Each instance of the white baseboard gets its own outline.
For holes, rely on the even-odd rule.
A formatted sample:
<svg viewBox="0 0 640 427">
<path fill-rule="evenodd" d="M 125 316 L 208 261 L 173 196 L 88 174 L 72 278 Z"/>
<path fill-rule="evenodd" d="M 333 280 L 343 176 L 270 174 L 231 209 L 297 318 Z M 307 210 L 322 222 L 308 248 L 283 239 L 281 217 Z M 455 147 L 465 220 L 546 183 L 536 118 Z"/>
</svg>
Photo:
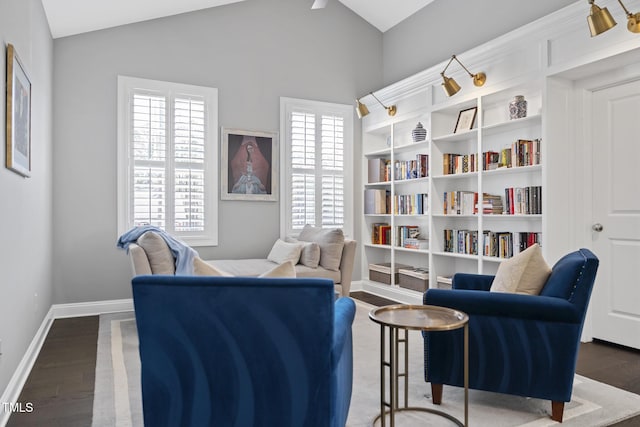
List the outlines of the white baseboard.
<svg viewBox="0 0 640 427">
<path fill-rule="evenodd" d="M 121 300 L 112 300 L 65 304 L 54 304 L 52 307 L 54 319 L 76 317 L 90 316 L 108 313 L 127 311 L 133 311 L 133 299 L 123 299 Z"/>
<path fill-rule="evenodd" d="M 133 311 L 133 299 L 124 299 L 122 300 L 113 300 L 67 304 L 56 304 L 52 305 L 41 324 L 9 382 L 0 398 L 0 402 L 6 402 L 13 403 L 17 402 L 23 387 L 33 367 L 52 324 L 55 319 L 96 315 L 107 313 L 126 311 Z M 0 409 L 0 426 L 4 427 L 8 421 L 11 414 L 9 411 L 4 411 L 4 405 Z"/>
<path fill-rule="evenodd" d="M 422 305 L 422 293 L 415 291 L 402 288 L 398 286 L 390 286 L 367 280 L 362 280 L 362 290 L 369 293 L 395 301 L 406 304 Z"/>
<path fill-rule="evenodd" d="M 2 395 L 0 402 L 5 403 L 13 403 L 17 402 L 23 387 L 29 375 L 45 340 L 53 321 L 53 305 L 44 318 L 41 324 L 9 382 Z M 12 412 L 5 410 L 4 404 L 0 409 L 0 426 L 5 426 Z"/>
</svg>

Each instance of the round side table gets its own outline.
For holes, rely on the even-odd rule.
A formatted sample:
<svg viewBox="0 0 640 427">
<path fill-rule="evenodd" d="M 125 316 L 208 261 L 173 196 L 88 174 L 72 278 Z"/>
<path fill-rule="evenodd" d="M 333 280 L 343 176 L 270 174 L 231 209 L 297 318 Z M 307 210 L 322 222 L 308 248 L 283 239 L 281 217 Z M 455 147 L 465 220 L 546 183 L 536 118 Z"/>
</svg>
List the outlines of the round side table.
<svg viewBox="0 0 640 427">
<path fill-rule="evenodd" d="M 381 427 L 386 427 L 386 415 L 389 414 L 391 427 L 395 427 L 395 416 L 397 412 L 406 411 L 420 411 L 432 413 L 449 419 L 459 426 L 468 427 L 468 315 L 460 311 L 448 308 L 428 305 L 406 305 L 400 304 L 380 307 L 372 310 L 369 314 L 371 320 L 381 325 L 381 332 L 380 339 L 381 343 L 380 362 L 381 385 L 380 390 L 380 414 L 374 419 L 373 424 L 381 419 Z M 439 410 L 419 407 L 410 407 L 408 403 L 408 330 L 414 330 L 434 332 L 439 331 L 451 331 L 464 328 L 464 424 L 459 420 L 451 415 Z M 400 408 L 399 401 L 398 381 L 400 376 L 404 376 L 404 406 Z M 404 372 L 399 372 L 398 363 L 400 342 L 404 344 Z M 385 402 L 385 368 L 389 368 L 389 402 Z M 386 362 L 385 333 L 388 328 L 389 360 Z M 401 338 L 400 331 L 404 332 Z"/>
</svg>

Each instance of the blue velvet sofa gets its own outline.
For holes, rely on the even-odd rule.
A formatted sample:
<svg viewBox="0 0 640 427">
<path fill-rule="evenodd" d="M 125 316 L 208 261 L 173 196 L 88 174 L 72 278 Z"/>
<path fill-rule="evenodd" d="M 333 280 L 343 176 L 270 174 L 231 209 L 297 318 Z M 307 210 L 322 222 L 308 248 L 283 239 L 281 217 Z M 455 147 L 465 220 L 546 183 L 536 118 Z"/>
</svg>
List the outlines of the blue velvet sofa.
<svg viewBox="0 0 640 427">
<path fill-rule="evenodd" d="M 344 427 L 350 404 L 353 374 L 352 335 L 351 327 L 355 316 L 355 303 L 349 298 L 336 298 L 332 281 L 327 279 L 207 277 L 148 275 L 135 277 L 132 282 L 136 320 L 139 335 L 142 376 L 142 393 L 144 420 L 146 426 L 213 426 L 238 427 L 261 426 L 298 427 L 303 426 Z"/>
<path fill-rule="evenodd" d="M 454 274 L 452 290 L 430 289 L 424 293 L 424 304 L 448 307 L 463 311 L 469 315 L 469 388 L 552 400 L 552 419 L 561 422 L 565 402 L 570 402 L 581 332 L 598 265 L 598 258 L 589 249 L 580 249 L 561 258 L 553 267 L 551 274 L 539 296 L 489 292 L 494 275 Z M 463 386 L 463 340 L 461 331 L 425 333 L 425 380 L 431 383 L 433 400 L 437 405 L 441 401 L 443 385 Z"/>
</svg>

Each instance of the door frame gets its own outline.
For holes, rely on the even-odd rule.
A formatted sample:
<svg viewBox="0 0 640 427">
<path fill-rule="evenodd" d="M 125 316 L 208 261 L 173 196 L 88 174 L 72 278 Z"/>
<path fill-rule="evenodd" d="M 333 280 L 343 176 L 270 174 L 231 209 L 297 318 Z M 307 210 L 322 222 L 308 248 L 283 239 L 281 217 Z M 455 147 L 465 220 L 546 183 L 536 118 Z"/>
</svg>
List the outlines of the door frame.
<svg viewBox="0 0 640 427">
<path fill-rule="evenodd" d="M 640 63 L 637 63 L 637 52 L 634 51 L 575 68 L 547 78 L 546 105 L 561 104 L 565 114 L 561 116 L 547 114 L 546 136 L 547 146 L 565 140 L 566 146 L 556 154 L 566 156 L 566 167 L 573 176 L 567 187 L 566 193 L 568 204 L 557 213 L 571 218 L 570 225 L 564 236 L 568 242 L 559 242 L 555 246 L 555 256 L 562 252 L 566 253 L 580 247 L 592 249 L 592 233 L 591 226 L 594 221 L 592 208 L 594 176 L 592 171 L 594 142 L 590 131 L 593 103 L 593 92 L 622 84 L 640 80 Z M 581 338 L 583 342 L 593 341 L 593 317 L 589 307 L 586 317 Z M 552 202 L 547 204 L 546 218 L 555 210 Z M 552 177 L 548 177 L 546 188 L 551 188 L 548 184 L 552 184 Z M 554 152 L 550 146 L 548 152 Z"/>
</svg>

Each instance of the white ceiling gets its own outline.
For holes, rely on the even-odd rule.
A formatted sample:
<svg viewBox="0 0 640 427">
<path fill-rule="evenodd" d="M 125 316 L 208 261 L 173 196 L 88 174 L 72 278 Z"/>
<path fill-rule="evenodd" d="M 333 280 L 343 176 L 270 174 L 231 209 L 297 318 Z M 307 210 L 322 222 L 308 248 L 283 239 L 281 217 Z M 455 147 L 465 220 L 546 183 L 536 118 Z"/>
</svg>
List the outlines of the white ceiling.
<svg viewBox="0 0 640 427">
<path fill-rule="evenodd" d="M 57 38 L 147 20 L 193 11 L 237 2 L 246 0 L 42 0 L 53 37 Z M 338 0 L 380 30 L 384 32 L 435 0 Z M 314 0 L 300 0 L 308 2 L 310 8 Z M 314 13 L 321 13 L 320 9 Z"/>
</svg>

